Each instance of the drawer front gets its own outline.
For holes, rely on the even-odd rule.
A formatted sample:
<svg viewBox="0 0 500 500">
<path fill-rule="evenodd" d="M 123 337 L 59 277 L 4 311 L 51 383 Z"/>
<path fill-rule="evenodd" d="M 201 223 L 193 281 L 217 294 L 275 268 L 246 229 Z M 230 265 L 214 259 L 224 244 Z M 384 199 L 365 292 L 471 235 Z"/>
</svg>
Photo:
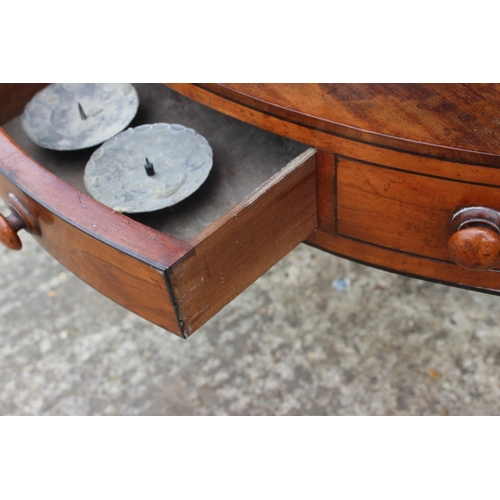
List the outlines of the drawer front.
<svg viewBox="0 0 500 500">
<path fill-rule="evenodd" d="M 154 323 L 180 335 L 180 328 L 166 278 L 166 270 L 177 260 L 191 249 L 190 245 L 148 228 L 126 217 L 116 213 L 58 179 L 30 159 L 9 140 L 7 136 L 0 132 L 0 195 L 7 205 L 13 194 L 27 210 L 39 230 L 39 235 L 33 235 L 38 242 L 64 266 L 94 288 L 121 305 Z"/>
<path fill-rule="evenodd" d="M 450 236 L 450 221 L 454 213 L 464 207 L 485 205 L 495 209 L 500 209 L 500 187 L 483 185 L 398 170 L 381 165 L 360 162 L 349 158 L 337 157 L 337 187 L 336 192 L 337 216 L 337 234 L 361 242 L 367 243 L 388 249 L 393 249 L 416 256 L 452 263 L 448 251 L 448 243 Z"/>
<path fill-rule="evenodd" d="M 384 269 L 455 285 L 498 293 L 500 286 L 499 265 L 488 271 L 474 271 L 463 268 L 454 263 L 449 253 L 448 244 L 453 232 L 450 223 L 455 212 L 468 207 L 481 206 L 500 211 L 500 171 L 494 168 L 428 159 L 388 150 L 386 160 L 378 147 L 373 162 L 366 160 L 369 150 L 363 145 L 363 160 L 349 156 L 318 151 L 318 207 L 319 229 L 307 240 L 312 244 L 346 257 Z"/>
</svg>

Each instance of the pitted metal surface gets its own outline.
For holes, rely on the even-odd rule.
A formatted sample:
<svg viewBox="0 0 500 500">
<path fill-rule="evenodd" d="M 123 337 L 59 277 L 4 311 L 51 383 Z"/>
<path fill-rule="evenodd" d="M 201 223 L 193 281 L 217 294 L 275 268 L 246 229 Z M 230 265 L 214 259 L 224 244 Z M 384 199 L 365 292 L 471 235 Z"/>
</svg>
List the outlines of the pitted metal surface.
<svg viewBox="0 0 500 500">
<path fill-rule="evenodd" d="M 137 113 L 139 102 L 138 95 L 134 87 L 130 84 L 70 84 L 58 83 L 50 85 L 37 93 L 27 105 L 22 116 L 22 125 L 29 138 L 36 144 L 44 148 L 61 151 L 72 151 L 91 147 L 103 143 L 125 129 Z"/>
<path fill-rule="evenodd" d="M 97 200 L 118 212 L 134 213 L 151 212 L 175 205 L 195 192 L 205 181 L 213 165 L 212 150 L 206 139 L 191 128 L 176 124 L 156 123 L 128 129 L 105 143 L 93 153 L 85 168 L 84 181 L 88 192 Z"/>
</svg>

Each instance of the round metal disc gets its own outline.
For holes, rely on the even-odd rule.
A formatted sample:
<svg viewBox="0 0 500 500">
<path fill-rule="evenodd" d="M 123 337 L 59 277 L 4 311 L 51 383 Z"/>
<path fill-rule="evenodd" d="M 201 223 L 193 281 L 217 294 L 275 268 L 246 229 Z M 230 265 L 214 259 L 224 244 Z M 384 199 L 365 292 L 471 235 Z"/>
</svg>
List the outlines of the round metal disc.
<svg viewBox="0 0 500 500">
<path fill-rule="evenodd" d="M 87 190 L 95 199 L 119 212 L 137 213 L 154 211 L 171 206 L 185 199 L 200 187 L 206 179 L 212 167 L 212 150 L 206 139 L 192 129 L 176 124 L 157 123 L 126 130 L 101 146 L 91 157 L 85 168 L 84 180 Z M 147 170 L 151 163 L 155 175 L 148 175 Z"/>
<path fill-rule="evenodd" d="M 27 105 L 22 116 L 22 125 L 27 135 L 33 142 L 42 147 L 55 150 L 76 150 L 95 146 L 104 142 L 125 129 L 136 115 L 139 103 L 137 92 L 131 84 L 118 84 L 52 84 L 37 93 Z"/>
</svg>

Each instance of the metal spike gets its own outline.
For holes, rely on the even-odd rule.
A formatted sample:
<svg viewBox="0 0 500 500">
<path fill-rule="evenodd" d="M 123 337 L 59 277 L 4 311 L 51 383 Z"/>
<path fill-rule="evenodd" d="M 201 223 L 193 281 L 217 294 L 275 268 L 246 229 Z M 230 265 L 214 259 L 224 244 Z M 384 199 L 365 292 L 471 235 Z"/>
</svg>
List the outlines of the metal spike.
<svg viewBox="0 0 500 500">
<path fill-rule="evenodd" d="M 82 120 L 86 120 L 87 118 L 87 116 L 84 111 L 80 103 L 78 103 L 79 113 L 80 111 L 80 116 Z"/>
<path fill-rule="evenodd" d="M 156 175 L 155 174 L 154 165 L 150 162 L 148 158 L 145 159 L 146 162 L 144 166 L 145 169 L 148 176 Z"/>
</svg>

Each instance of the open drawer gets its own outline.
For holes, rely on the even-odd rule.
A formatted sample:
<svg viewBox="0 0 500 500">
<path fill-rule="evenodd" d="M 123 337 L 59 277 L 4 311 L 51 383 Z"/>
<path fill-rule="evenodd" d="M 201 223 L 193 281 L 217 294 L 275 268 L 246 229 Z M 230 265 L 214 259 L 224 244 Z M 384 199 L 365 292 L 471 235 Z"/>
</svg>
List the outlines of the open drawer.
<svg viewBox="0 0 500 500">
<path fill-rule="evenodd" d="M 178 123 L 194 129 L 207 138 L 213 150 L 214 166 L 205 184 L 193 195 L 176 206 L 149 214 L 129 216 L 115 212 L 87 195 L 83 183 L 84 167 L 94 148 L 70 153 L 45 150 L 32 143 L 23 132 L 19 116 L 31 96 L 42 86 L 5 84 L 0 87 L 0 195 L 14 215 L 8 219 L 29 231 L 40 244 L 68 269 L 106 296 L 141 316 L 183 337 L 187 337 L 309 235 L 317 227 L 316 190 L 316 151 L 304 145 L 253 127 L 196 103 L 162 85 L 136 85 L 140 101 L 139 111 L 131 126 L 159 122 Z"/>
</svg>

